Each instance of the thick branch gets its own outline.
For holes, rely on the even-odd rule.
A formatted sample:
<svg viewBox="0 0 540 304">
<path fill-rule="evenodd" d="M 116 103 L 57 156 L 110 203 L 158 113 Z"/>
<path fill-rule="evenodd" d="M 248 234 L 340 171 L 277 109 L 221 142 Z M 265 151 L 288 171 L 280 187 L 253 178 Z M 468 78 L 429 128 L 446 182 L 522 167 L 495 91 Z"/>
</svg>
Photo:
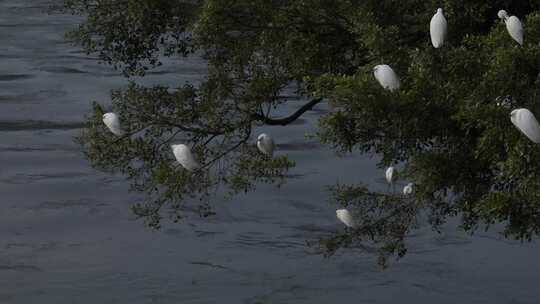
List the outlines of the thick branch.
<svg viewBox="0 0 540 304">
<path fill-rule="evenodd" d="M 295 112 L 289 116 L 281 118 L 270 118 L 266 116 L 259 114 L 254 114 L 253 117 L 254 119 L 262 122 L 268 125 L 278 125 L 285 126 L 293 122 L 301 116 L 306 112 L 312 109 L 314 106 L 322 101 L 322 98 L 318 98 L 312 100 L 304 105 L 299 109 Z"/>
</svg>

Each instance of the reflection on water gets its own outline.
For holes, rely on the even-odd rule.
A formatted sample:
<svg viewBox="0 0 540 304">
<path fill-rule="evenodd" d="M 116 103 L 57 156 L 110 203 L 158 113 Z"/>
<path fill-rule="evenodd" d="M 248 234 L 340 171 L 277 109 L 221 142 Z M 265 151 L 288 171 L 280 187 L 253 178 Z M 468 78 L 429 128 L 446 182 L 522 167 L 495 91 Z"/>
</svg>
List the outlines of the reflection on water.
<svg viewBox="0 0 540 304">
<path fill-rule="evenodd" d="M 279 189 L 261 185 L 256 192 L 235 198 L 233 202 L 216 202 L 217 216 L 205 221 L 192 212 L 182 224 L 164 226 L 161 231 L 150 231 L 132 216 L 127 206 L 141 198 L 129 191 L 123 177 L 102 174 L 91 169 L 73 141 L 93 100 L 109 100 L 109 90 L 125 86 L 125 80 L 107 67 L 88 60 L 75 48 L 63 42 L 62 34 L 78 21 L 73 17 L 43 15 L 47 0 L 5 0 L 0 2 L 0 36 L 4 42 L 0 48 L 0 74 L 4 80 L 19 74 L 32 76 L 0 81 L 0 191 L 1 195 L 0 232 L 0 303 L 319 303 L 326 303 L 354 299 L 360 303 L 392 303 L 398 298 L 405 303 L 536 303 L 539 295 L 536 282 L 540 268 L 535 261 L 540 249 L 536 243 L 524 244 L 505 240 L 492 232 L 469 237 L 455 232 L 455 223 L 451 223 L 437 236 L 426 226 L 409 239 L 410 251 L 408 257 L 384 272 L 377 270 L 372 256 L 359 254 L 360 248 L 328 260 L 314 254 L 304 245 L 305 240 L 341 229 L 324 187 L 331 182 L 373 182 L 384 173 L 374 167 L 375 160 L 356 157 L 336 159 L 334 153 L 317 145 L 306 145 L 304 135 L 318 114 L 310 111 L 304 118 L 308 123 L 285 129 L 273 126 L 269 131 L 298 166 L 290 173 L 302 175 Z M 165 72 L 150 75 L 144 82 L 176 84 L 199 79 L 205 70 L 201 60 L 194 58 L 168 64 Z M 75 70 L 85 73 L 68 73 Z"/>
</svg>

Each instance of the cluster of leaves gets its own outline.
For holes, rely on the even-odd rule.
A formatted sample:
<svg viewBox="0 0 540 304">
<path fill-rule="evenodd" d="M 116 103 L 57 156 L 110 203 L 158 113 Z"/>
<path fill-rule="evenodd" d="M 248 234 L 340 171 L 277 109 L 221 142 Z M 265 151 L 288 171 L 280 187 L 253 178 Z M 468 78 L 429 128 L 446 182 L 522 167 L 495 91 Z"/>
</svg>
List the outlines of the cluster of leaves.
<svg viewBox="0 0 540 304">
<path fill-rule="evenodd" d="M 56 7 L 59 11 L 86 16 L 86 21 L 79 26 L 77 30 L 68 34 L 68 39 L 78 43 L 89 53 L 98 53 L 101 60 L 123 70 L 125 75 L 142 75 L 150 68 L 162 65 L 158 56 L 188 55 L 194 51 L 192 35 L 188 25 L 194 22 L 194 18 L 199 10 L 201 1 L 179 1 L 157 0 L 142 1 L 136 0 L 63 0 L 63 4 Z"/>
<path fill-rule="evenodd" d="M 150 226 L 158 228 L 163 214 L 162 206 L 168 206 L 167 211 L 175 222 L 180 219 L 182 211 L 187 208 L 194 209 L 188 204 L 194 202 L 203 215 L 208 215 L 210 197 L 223 185 L 229 195 L 252 190 L 257 182 L 278 183 L 283 182 L 285 172 L 294 164 L 285 157 L 269 158 L 260 153 L 251 140 L 251 121 L 249 117 L 237 116 L 232 103 L 227 107 L 221 106 L 221 101 L 211 98 L 209 94 L 198 95 L 198 90 L 188 85 L 171 91 L 164 87 L 146 88 L 132 84 L 126 90 L 112 92 L 113 109 L 122 119 L 122 128 L 128 133 L 121 137 L 114 136 L 105 126 L 102 121 L 103 109 L 99 104 L 94 104 L 94 112 L 87 127 L 78 138 L 84 149 L 86 156 L 96 168 L 113 173 L 125 174 L 131 181 L 133 190 L 147 194 L 145 202 L 133 206 L 134 213 L 145 219 Z M 176 143 L 187 143 L 193 146 L 193 151 L 198 161 L 203 164 L 203 168 L 193 173 L 182 169 L 174 158 L 170 145 Z M 205 115 L 200 117 L 200 109 L 204 109 Z"/>
<path fill-rule="evenodd" d="M 540 150 L 512 126 L 509 117 L 511 109 L 524 107 L 539 113 L 540 109 L 537 102 L 540 69 L 539 52 L 540 13 L 532 12 L 525 20 L 527 43 L 523 48 L 510 39 L 503 24 L 494 24 L 483 32 L 464 34 L 461 38 L 453 35 L 448 45 L 439 51 L 426 44 L 401 53 L 396 69 L 402 78 L 401 90 L 394 92 L 382 91 L 370 73 L 371 66 L 362 67 L 355 75 L 326 75 L 310 79 L 310 86 L 315 94 L 329 100 L 335 111 L 321 119 L 321 140 L 339 150 L 381 154 L 384 165 L 402 163 L 405 178 L 415 182 L 417 190 L 415 196 L 417 203 L 425 201 L 424 208 L 430 207 L 434 226 L 444 223 L 444 218 L 453 215 L 461 215 L 465 230 L 473 231 L 483 224 L 505 223 L 505 236 L 529 240 L 540 231 L 540 205 L 537 198 L 540 193 L 538 177 Z M 393 235 L 391 228 L 376 238 L 388 252 L 400 253 L 396 238 L 387 241 L 381 235 Z M 339 236 L 329 243 L 323 242 L 329 251 L 340 245 L 348 246 L 348 238 L 341 242 Z M 361 212 L 356 214 L 361 223 L 368 215 Z M 355 203 L 355 208 L 370 202 L 365 199 Z M 439 193 L 451 194 L 438 198 Z M 352 232 L 357 237 L 364 235 Z"/>
<path fill-rule="evenodd" d="M 321 101 L 328 102 L 332 112 L 320 116 L 320 140 L 341 152 L 378 154 L 382 156 L 380 167 L 398 163 L 403 177 L 416 183 L 413 197 L 374 192 L 362 185 L 335 186 L 332 192 L 337 203 L 348 207 L 361 225 L 321 240 L 318 244 L 329 255 L 339 249 L 369 242 L 377 247 L 384 265 L 387 256 L 404 254 L 406 235 L 414 228 L 421 214 L 427 214 L 435 229 L 450 216 L 462 216 L 464 229 L 473 231 L 483 224 L 505 223 L 507 236 L 528 240 L 540 232 L 540 166 L 540 150 L 513 128 L 508 117 L 511 109 L 523 106 L 540 114 L 537 100 L 540 81 L 540 1 L 506 0 L 487 1 L 431 0 L 336 0 L 268 1 L 234 0 L 178 1 L 151 0 L 101 1 L 67 0 L 64 7 L 87 16 L 87 21 L 71 34 L 87 51 L 99 53 L 104 60 L 118 65 L 127 74 L 156 65 L 159 54 L 169 56 L 197 51 L 208 60 L 209 73 L 207 81 L 197 88 L 188 86 L 172 90 L 164 87 L 146 88 L 134 86 L 113 95 L 113 106 L 130 132 L 130 136 L 119 140 L 104 132 L 98 108 L 89 120 L 90 127 L 81 135 L 81 142 L 91 162 L 99 168 L 124 173 L 133 181 L 136 189 L 155 197 L 152 203 L 136 208 L 137 213 L 158 220 L 155 210 L 166 204 L 174 208 L 187 198 L 208 197 L 209 191 L 224 183 L 233 191 L 250 191 L 258 180 L 281 181 L 291 164 L 285 157 L 272 159 L 262 157 L 248 141 L 254 126 L 262 124 L 286 126 Z M 196 155 L 205 163 L 205 170 L 191 175 L 171 167 L 172 156 L 167 145 L 177 137 L 193 144 Z M 438 7 L 442 7 L 449 22 L 448 38 L 443 48 L 434 50 L 429 41 L 429 21 Z M 525 45 L 521 48 L 508 35 L 503 22 L 496 18 L 499 8 L 521 17 L 525 28 Z M 393 92 L 383 90 L 373 78 L 373 66 L 383 63 L 391 65 L 401 78 L 401 89 Z M 274 109 L 289 101 L 281 95 L 292 87 L 297 95 L 310 101 L 288 117 L 274 118 Z"/>
</svg>

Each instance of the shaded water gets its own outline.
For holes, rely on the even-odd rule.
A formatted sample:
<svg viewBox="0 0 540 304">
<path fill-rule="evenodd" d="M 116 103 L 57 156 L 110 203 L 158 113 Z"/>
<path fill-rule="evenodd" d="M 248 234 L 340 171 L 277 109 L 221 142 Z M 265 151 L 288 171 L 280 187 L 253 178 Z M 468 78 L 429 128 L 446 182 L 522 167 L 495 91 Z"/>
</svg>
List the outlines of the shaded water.
<svg viewBox="0 0 540 304">
<path fill-rule="evenodd" d="M 304 242 L 327 232 L 343 228 L 335 217 L 335 209 L 327 203 L 326 185 L 339 181 L 379 183 L 383 172 L 375 167 L 376 159 L 355 156 L 337 159 L 332 152 L 304 138 L 305 132 L 313 129 L 322 106 L 306 114 L 300 122 L 286 129 L 277 127 L 266 128 L 279 142 L 279 153 L 287 153 L 298 164 L 292 173 L 295 177 L 281 188 L 261 186 L 254 193 L 236 198 L 231 202 L 216 200 L 218 216 L 206 221 L 194 215 L 179 224 L 168 224 L 160 231 L 152 231 L 134 219 L 127 206 L 139 198 L 128 191 L 128 186 L 122 177 L 103 174 L 90 168 L 73 141 L 93 100 L 105 101 L 109 100 L 109 90 L 126 86 L 126 79 L 63 41 L 63 33 L 78 22 L 77 18 L 45 14 L 46 0 L 0 0 L 0 174 L 0 303 L 329 303 L 341 300 L 367 303 L 538 303 L 540 296 L 537 282 L 540 277 L 539 243 L 523 244 L 506 240 L 492 232 L 470 237 L 458 232 L 450 224 L 440 236 L 425 228 L 411 236 L 409 255 L 383 272 L 377 269 L 374 257 L 352 250 L 328 260 L 310 253 Z M 180 84 L 201 79 L 205 71 L 203 62 L 196 58 L 167 62 L 164 68 L 146 78 L 145 83 Z"/>
</svg>

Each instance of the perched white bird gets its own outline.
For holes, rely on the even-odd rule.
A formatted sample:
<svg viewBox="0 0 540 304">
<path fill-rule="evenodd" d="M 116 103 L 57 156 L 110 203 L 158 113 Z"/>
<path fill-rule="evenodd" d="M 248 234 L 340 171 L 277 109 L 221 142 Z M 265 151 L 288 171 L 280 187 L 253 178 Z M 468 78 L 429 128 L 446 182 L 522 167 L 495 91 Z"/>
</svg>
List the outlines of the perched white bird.
<svg viewBox="0 0 540 304">
<path fill-rule="evenodd" d="M 504 21 L 508 32 L 513 39 L 521 45 L 523 45 L 523 39 L 524 33 L 522 24 L 520 20 L 515 16 L 509 16 L 507 12 L 504 10 L 500 10 L 498 13 L 498 17 Z"/>
<path fill-rule="evenodd" d="M 275 147 L 275 145 L 273 139 L 268 135 L 264 133 L 263 133 L 258 136 L 257 143 L 257 148 L 264 154 L 272 158 Z"/>
<path fill-rule="evenodd" d="M 351 228 L 355 226 L 355 223 L 353 218 L 349 211 L 346 209 L 338 209 L 340 210 L 336 210 L 336 215 L 338 219 L 346 225 L 346 226 Z"/>
<path fill-rule="evenodd" d="M 171 145 L 172 150 L 174 155 L 176 159 L 183 167 L 189 171 L 194 171 L 200 168 L 201 166 L 197 161 L 192 153 L 190 148 L 187 146 L 183 144 L 178 144 L 176 145 Z"/>
<path fill-rule="evenodd" d="M 391 166 L 387 168 L 385 175 L 386 179 L 389 184 L 393 184 L 397 179 L 397 169 L 396 169 L 392 166 Z"/>
<path fill-rule="evenodd" d="M 412 194 L 413 192 L 413 183 L 410 183 L 406 185 L 403 189 L 403 194 L 407 196 Z"/>
<path fill-rule="evenodd" d="M 447 21 L 443 13 L 442 8 L 438 8 L 437 12 L 432 18 L 430 22 L 430 34 L 432 43 L 435 48 L 439 48 L 443 46 L 446 37 L 447 31 Z"/>
<path fill-rule="evenodd" d="M 511 121 L 518 129 L 532 141 L 536 143 L 540 143 L 540 125 L 531 111 L 522 107 L 521 109 L 517 109 L 512 111 L 510 115 Z"/>
<path fill-rule="evenodd" d="M 374 75 L 376 79 L 383 88 L 393 91 L 399 89 L 400 85 L 400 81 L 397 75 L 391 67 L 385 64 L 381 65 L 374 66 L 373 72 L 374 70 Z"/>
<path fill-rule="evenodd" d="M 118 136 L 121 136 L 125 134 L 120 125 L 120 121 L 117 114 L 110 112 L 111 113 L 107 113 L 103 114 L 102 118 L 103 122 L 110 131 L 114 134 Z"/>
</svg>

